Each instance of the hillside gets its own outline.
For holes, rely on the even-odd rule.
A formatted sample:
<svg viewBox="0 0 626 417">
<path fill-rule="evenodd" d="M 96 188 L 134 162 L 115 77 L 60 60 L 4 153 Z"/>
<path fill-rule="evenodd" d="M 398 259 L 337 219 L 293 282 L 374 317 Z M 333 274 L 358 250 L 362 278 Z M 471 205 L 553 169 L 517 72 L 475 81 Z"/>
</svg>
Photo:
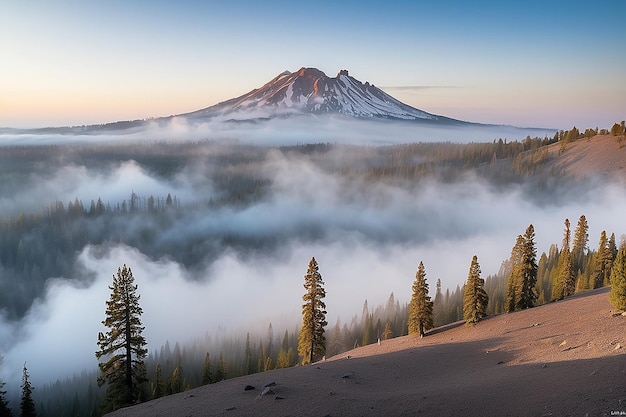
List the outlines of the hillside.
<svg viewBox="0 0 626 417">
<path fill-rule="evenodd" d="M 626 184 L 626 144 L 623 139 L 621 143 L 613 135 L 598 135 L 588 139 L 580 139 L 568 144 L 563 148 L 559 142 L 548 146 L 550 161 L 545 168 L 555 168 L 563 171 L 568 175 L 578 178 L 584 178 L 597 177 L 607 179 L 617 179 Z"/>
<path fill-rule="evenodd" d="M 283 369 L 228 380 L 111 413 L 110 417 L 137 416 L 237 416 L 241 415 L 274 416 L 304 415 L 311 416 L 495 415 L 536 416 L 569 415 L 609 415 L 613 412 L 626 412 L 626 391 L 622 385 L 626 369 L 624 324 L 626 317 L 616 314 L 608 300 L 608 287 L 575 296 L 563 301 L 515 313 L 493 317 L 472 328 L 457 324 L 434 330 L 425 338 L 403 337 L 357 349 L 312 366 Z M 260 396 L 263 385 L 275 381 L 271 395 Z M 246 384 L 254 386 L 255 390 L 245 391 Z"/>
</svg>

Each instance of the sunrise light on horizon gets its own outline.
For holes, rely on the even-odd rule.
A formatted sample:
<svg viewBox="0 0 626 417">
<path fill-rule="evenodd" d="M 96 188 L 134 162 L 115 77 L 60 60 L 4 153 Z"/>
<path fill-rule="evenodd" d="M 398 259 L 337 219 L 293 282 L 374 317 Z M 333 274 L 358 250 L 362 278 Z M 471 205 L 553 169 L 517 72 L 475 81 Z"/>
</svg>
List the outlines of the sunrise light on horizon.
<svg viewBox="0 0 626 417">
<path fill-rule="evenodd" d="M 343 68 L 360 81 L 375 84 L 403 102 L 428 112 L 474 122 L 567 129 L 574 125 L 606 128 L 626 115 L 626 59 L 622 20 L 626 7 L 623 1 L 587 2 L 522 2 L 511 4 L 492 1 L 398 2 L 263 2 L 139 1 L 130 3 L 115 1 L 103 3 L 72 2 L 33 4 L 21 2 L 2 2 L 0 48 L 3 63 L 0 67 L 0 127 L 26 128 L 103 123 L 165 116 L 197 110 L 246 93 L 263 85 L 284 70 L 296 71 L 301 67 L 316 67 L 333 77 Z"/>
</svg>

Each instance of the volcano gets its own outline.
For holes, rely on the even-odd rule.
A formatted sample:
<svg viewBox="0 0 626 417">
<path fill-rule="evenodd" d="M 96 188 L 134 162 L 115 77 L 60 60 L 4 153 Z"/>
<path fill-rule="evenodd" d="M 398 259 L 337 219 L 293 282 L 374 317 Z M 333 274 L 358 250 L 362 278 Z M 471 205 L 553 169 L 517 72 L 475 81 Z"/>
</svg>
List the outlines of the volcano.
<svg viewBox="0 0 626 417">
<path fill-rule="evenodd" d="M 518 140 L 528 137 L 552 136 L 555 129 L 533 128 L 518 128 L 513 126 L 485 124 L 459 120 L 426 112 L 403 103 L 369 82 L 364 83 L 351 76 L 347 70 L 340 70 L 334 78 L 317 69 L 303 67 L 296 72 L 284 71 L 262 86 L 238 97 L 192 112 L 163 117 L 124 121 L 95 125 L 40 128 L 36 129 L 0 129 L 0 134 L 21 140 L 24 133 L 38 137 L 46 135 L 61 136 L 52 140 L 65 140 L 70 137 L 81 140 L 97 135 L 131 136 L 137 138 L 146 136 L 164 139 L 231 139 L 270 144 L 286 144 L 315 142 L 388 144 L 420 141 L 437 142 L 443 141 L 462 142 L 493 140 L 499 138 Z"/>
<path fill-rule="evenodd" d="M 368 82 L 363 83 L 350 75 L 347 70 L 341 70 L 334 79 L 318 69 L 304 67 L 295 72 L 284 71 L 260 88 L 252 90 L 246 94 L 198 111 L 182 115 L 191 118 L 210 118 L 219 116 L 236 119 L 285 117 L 303 114 L 317 115 L 335 114 L 364 119 L 385 119 L 451 122 L 463 123 L 443 116 L 435 115 L 412 107 L 396 99 Z"/>
</svg>

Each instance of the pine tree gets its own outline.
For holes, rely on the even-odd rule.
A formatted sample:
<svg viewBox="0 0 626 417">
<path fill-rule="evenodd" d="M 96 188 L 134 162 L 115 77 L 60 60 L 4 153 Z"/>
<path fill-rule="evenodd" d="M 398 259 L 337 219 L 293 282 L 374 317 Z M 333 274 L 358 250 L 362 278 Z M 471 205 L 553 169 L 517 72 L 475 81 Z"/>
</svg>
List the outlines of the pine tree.
<svg viewBox="0 0 626 417">
<path fill-rule="evenodd" d="M 572 250 L 573 264 L 574 270 L 584 272 L 584 256 L 588 250 L 588 241 L 589 237 L 588 232 L 589 227 L 585 215 L 581 215 L 578 221 L 574 234 Z"/>
<path fill-rule="evenodd" d="M 522 283 L 523 281 L 522 297 L 517 304 L 520 309 L 530 308 L 533 307 L 538 296 L 536 289 L 537 277 L 537 271 L 538 267 L 536 259 L 536 250 L 534 238 L 535 236 L 534 228 L 531 223 L 527 228 L 524 235 L 524 241 L 522 261 Z"/>
<path fill-rule="evenodd" d="M 35 405 L 33 400 L 32 395 L 34 388 L 31 383 L 29 379 L 30 377 L 25 363 L 23 368 L 23 372 L 21 388 L 22 396 L 21 394 L 20 413 L 20 417 L 36 417 Z"/>
<path fill-rule="evenodd" d="M 163 383 L 162 368 L 160 363 L 157 363 L 155 371 L 155 381 L 152 387 L 152 399 L 156 399 L 162 397 L 165 393 Z"/>
<path fill-rule="evenodd" d="M 608 285 L 610 281 L 610 277 L 613 260 L 613 251 L 607 238 L 606 231 L 602 230 L 600 238 L 599 245 L 595 258 L 595 263 L 594 270 L 592 277 L 594 288 L 599 288 Z"/>
<path fill-rule="evenodd" d="M 521 272 L 522 255 L 524 243 L 523 236 L 518 235 L 516 242 L 512 250 L 509 263 L 510 267 L 509 277 L 507 283 L 507 292 L 505 304 L 505 311 L 508 312 L 516 311 L 519 298 L 521 297 L 522 287 L 523 286 Z"/>
<path fill-rule="evenodd" d="M 287 330 L 285 330 L 284 336 L 282 341 L 277 360 L 276 368 L 286 368 L 290 366 L 288 353 L 289 351 L 289 335 Z"/>
<path fill-rule="evenodd" d="M 331 357 L 340 353 L 343 352 L 342 342 L 341 337 L 341 329 L 340 320 L 338 317 L 334 326 L 333 326 L 331 335 L 329 339 L 327 339 L 327 345 L 326 354 Z M 281 352 L 284 350 L 285 360 L 288 347 L 288 345 L 281 348 Z M 280 366 L 280 355 L 279 357 L 279 368 Z"/>
<path fill-rule="evenodd" d="M 224 380 L 227 378 L 227 370 L 226 363 L 223 356 L 222 352 L 220 352 L 216 369 L 214 381 L 217 382 Z"/>
<path fill-rule="evenodd" d="M 185 384 L 184 383 L 183 370 L 181 365 L 175 367 L 168 381 L 168 387 L 170 391 L 169 394 L 173 394 L 183 392 Z"/>
<path fill-rule="evenodd" d="M 422 338 L 426 331 L 433 327 L 433 303 L 428 293 L 428 286 L 423 262 L 420 262 L 412 288 L 412 297 L 409 305 L 408 328 L 409 334 L 419 334 Z"/>
<path fill-rule="evenodd" d="M 9 402 L 6 398 L 7 391 L 3 390 L 5 383 L 2 381 L 0 381 L 0 416 L 5 417 L 10 417 L 14 414 L 12 414 L 12 410 L 8 407 Z"/>
<path fill-rule="evenodd" d="M 437 326 L 443 325 L 443 315 L 444 311 L 442 287 L 441 279 L 439 277 L 436 282 L 436 291 L 434 300 L 433 305 L 434 325 Z"/>
<path fill-rule="evenodd" d="M 12 417 L 12 410 L 8 407 L 9 401 L 6 399 L 7 391 L 3 390 L 6 383 L 4 381 L 0 380 L 0 416 L 3 417 Z M 3 359 L 4 358 L 0 357 L 0 366 L 2 365 Z"/>
<path fill-rule="evenodd" d="M 622 311 L 626 311 L 626 243 L 621 245 L 613 264 L 610 278 L 611 286 L 610 300 L 616 308 Z"/>
<path fill-rule="evenodd" d="M 474 254 L 470 267 L 467 280 L 464 291 L 463 303 L 464 319 L 468 325 L 473 325 L 486 316 L 486 311 L 489 299 L 487 294 L 484 289 L 484 280 L 480 277 L 481 271 L 476 255 Z"/>
<path fill-rule="evenodd" d="M 142 398 L 142 384 L 147 381 L 144 360 L 147 352 L 145 339 L 142 335 L 141 315 L 143 311 L 139 304 L 140 296 L 136 293 L 138 286 L 134 284 L 134 279 L 131 269 L 125 265 L 117 270 L 117 275 L 113 275 L 113 285 L 108 288 L 112 291 L 110 298 L 106 303 L 106 319 L 102 322 L 109 330 L 104 334 L 100 333 L 98 337 L 98 345 L 100 350 L 96 352 L 97 359 L 105 358 L 106 362 L 100 362 L 99 367 L 101 374 L 98 379 L 99 386 L 107 384 L 107 389 L 102 405 L 105 412 L 114 410 L 118 408 L 140 402 Z"/>
<path fill-rule="evenodd" d="M 246 338 L 245 353 L 245 375 L 249 375 L 255 372 L 254 371 L 252 361 L 252 352 L 250 342 L 250 335 L 248 331 Z"/>
<path fill-rule="evenodd" d="M 616 256 L 618 251 L 616 244 L 615 232 L 614 234 L 613 232 L 609 238 L 608 246 L 611 257 L 611 260 L 615 259 Z"/>
<path fill-rule="evenodd" d="M 367 317 L 363 334 L 362 342 L 362 346 L 365 346 L 374 343 L 376 337 L 373 324 L 373 315 L 369 314 Z"/>
<path fill-rule="evenodd" d="M 506 311 L 509 312 L 533 307 L 538 295 L 536 288 L 537 278 L 537 272 L 536 251 L 534 239 L 535 235 L 533 226 L 531 223 L 527 228 L 524 235 L 519 235 L 513 248 L 510 261 L 511 265 L 511 270 L 508 282 L 506 304 Z"/>
<path fill-rule="evenodd" d="M 274 340 L 273 327 L 271 322 L 270 322 L 268 327 L 267 336 L 267 344 L 266 357 L 272 358 L 271 357 L 273 356 L 274 352 Z M 266 369 L 264 370 L 268 370 L 270 369 Z"/>
<path fill-rule="evenodd" d="M 385 325 L 384 332 L 383 330 L 382 336 L 382 340 L 387 340 L 393 338 L 393 332 L 391 324 L 392 323 L 388 320 Z"/>
<path fill-rule="evenodd" d="M 574 268 L 573 255 L 570 251 L 570 223 L 568 219 L 565 219 L 565 226 L 563 243 L 563 247 L 560 254 L 557 268 L 558 272 L 558 277 L 552 292 L 552 301 L 560 300 L 574 294 L 576 287 L 576 273 Z"/>
<path fill-rule="evenodd" d="M 212 375 L 212 367 L 209 352 L 206 352 L 205 358 L 203 363 L 202 384 L 202 385 L 206 385 L 212 383 L 213 376 Z"/>
<path fill-rule="evenodd" d="M 321 274 L 319 272 L 319 267 L 317 262 L 313 256 L 309 263 L 307 272 L 304 278 L 304 287 L 306 291 L 302 298 L 304 302 L 302 306 L 302 327 L 300 330 L 298 344 L 298 352 L 304 364 L 312 363 L 315 359 L 322 358 L 325 354 L 325 344 L 324 327 L 328 324 L 325 319 L 326 313 L 325 309 L 326 305 L 322 300 L 326 295 Z"/>
</svg>

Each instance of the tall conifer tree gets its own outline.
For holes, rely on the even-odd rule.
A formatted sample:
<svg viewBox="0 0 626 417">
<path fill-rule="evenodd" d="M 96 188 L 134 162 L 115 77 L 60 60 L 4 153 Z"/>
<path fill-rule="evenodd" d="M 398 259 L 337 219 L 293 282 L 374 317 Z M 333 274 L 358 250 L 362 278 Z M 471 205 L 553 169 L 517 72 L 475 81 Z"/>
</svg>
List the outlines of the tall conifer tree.
<svg viewBox="0 0 626 417">
<path fill-rule="evenodd" d="M 5 417 L 11 417 L 12 415 L 12 410 L 8 407 L 9 402 L 6 398 L 7 393 L 8 392 L 3 389 L 5 385 L 4 381 L 0 380 L 0 416 Z M 2 365 L 3 359 L 4 358 L 0 357 L 0 368 Z"/>
<path fill-rule="evenodd" d="M 212 366 L 210 358 L 209 352 L 206 352 L 205 358 L 203 364 L 202 382 L 201 383 L 202 385 L 206 385 L 212 383 L 213 378 L 212 371 Z"/>
<path fill-rule="evenodd" d="M 574 294 L 576 287 L 576 272 L 574 268 L 573 254 L 570 251 L 570 238 L 571 234 L 570 229 L 570 223 L 568 219 L 565 219 L 565 226 L 563 242 L 563 246 L 560 254 L 557 268 L 558 272 L 558 277 L 552 292 L 552 301 L 559 300 Z"/>
<path fill-rule="evenodd" d="M 152 399 L 156 399 L 162 397 L 165 393 L 163 382 L 162 368 L 160 363 L 157 363 L 155 370 L 155 381 L 152 388 Z"/>
<path fill-rule="evenodd" d="M 215 374 L 214 379 L 215 383 L 226 379 L 227 377 L 227 369 L 226 362 L 225 360 L 222 352 L 220 352 L 219 355 Z"/>
<path fill-rule="evenodd" d="M 588 248 L 588 242 L 589 238 L 588 231 L 589 227 L 585 215 L 580 215 L 574 234 L 572 249 L 573 266 L 576 273 L 579 271 L 584 272 L 584 256 Z"/>
<path fill-rule="evenodd" d="M 436 282 L 436 290 L 434 299 L 433 304 L 433 322 L 434 326 L 439 326 L 443 324 L 444 304 L 443 306 L 444 298 L 443 300 L 442 285 L 441 280 L 439 277 Z"/>
<path fill-rule="evenodd" d="M 467 280 L 464 291 L 463 303 L 464 319 L 468 325 L 473 325 L 486 316 L 486 311 L 489 299 L 487 294 L 484 289 L 484 280 L 480 277 L 481 271 L 476 255 L 474 254 L 470 267 Z"/>
<path fill-rule="evenodd" d="M 325 317 L 326 315 L 324 299 L 326 294 L 317 262 L 313 256 L 309 263 L 306 275 L 304 277 L 304 287 L 306 291 L 302 298 L 304 302 L 302 306 L 302 327 L 300 330 L 298 344 L 298 352 L 304 364 L 312 363 L 315 359 L 323 358 L 326 352 L 324 329 L 327 324 Z"/>
<path fill-rule="evenodd" d="M 534 226 L 530 224 L 523 235 L 518 236 L 511 255 L 511 271 L 508 282 L 506 305 L 506 311 L 510 312 L 527 308 L 533 307 L 538 295 L 536 287 L 537 279 L 537 270 L 536 251 L 534 239 L 535 235 Z"/>
<path fill-rule="evenodd" d="M 512 249 L 509 263 L 510 265 L 510 270 L 507 285 L 507 291 L 505 305 L 505 311 L 512 312 L 517 309 L 518 300 L 521 298 L 522 288 L 522 282 L 521 269 L 524 240 L 522 235 L 518 235 L 515 245 Z"/>
<path fill-rule="evenodd" d="M 610 277 L 613 260 L 614 255 L 607 239 L 606 231 L 602 230 L 598 248 L 595 258 L 595 264 L 592 276 L 594 288 L 599 288 L 608 285 L 610 281 Z"/>
<path fill-rule="evenodd" d="M 25 363 L 23 368 L 23 372 L 21 388 L 22 391 L 20 407 L 20 417 L 36 417 L 36 413 L 34 401 L 32 395 L 34 388 L 30 381 L 30 377 Z"/>
<path fill-rule="evenodd" d="M 141 315 L 143 311 L 139 304 L 140 296 L 136 293 L 137 289 L 131 269 L 125 265 L 113 276 L 113 285 L 108 288 L 112 291 L 110 298 L 106 303 L 106 319 L 102 322 L 109 330 L 104 334 L 100 333 L 98 337 L 98 345 L 100 350 L 96 352 L 97 359 L 105 358 L 104 362 L 99 363 L 101 374 L 98 379 L 99 385 L 107 384 L 107 389 L 102 406 L 105 411 L 110 411 L 142 401 L 142 384 L 147 381 L 144 360 L 147 353 L 146 340 L 142 335 L 143 327 L 141 321 Z"/>
<path fill-rule="evenodd" d="M 624 311 L 626 311 L 626 243 L 621 245 L 613 264 L 610 278 L 611 286 L 610 300 L 617 309 Z"/>
<path fill-rule="evenodd" d="M 616 243 L 615 233 L 611 233 L 611 235 L 609 238 L 608 244 L 609 250 L 611 256 L 611 260 L 614 260 L 617 254 L 618 250 Z"/>
<path fill-rule="evenodd" d="M 527 228 L 524 235 L 524 247 L 522 261 L 522 272 L 523 286 L 522 297 L 519 301 L 518 305 L 520 309 L 530 308 L 533 307 L 538 297 L 538 294 L 536 288 L 538 267 L 536 258 L 537 254 L 534 240 L 535 236 L 534 226 L 531 223 Z"/>
<path fill-rule="evenodd" d="M 408 329 L 409 334 L 419 334 L 422 338 L 426 331 L 433 327 L 433 303 L 428 293 L 428 287 L 425 270 L 423 263 L 420 261 L 414 282 L 412 286 L 412 296 L 409 306 Z"/>
<path fill-rule="evenodd" d="M 12 410 L 8 407 L 9 402 L 6 398 L 7 391 L 4 390 L 5 382 L 1 381 L 0 382 L 0 416 L 6 417 L 10 417 L 14 414 L 12 414 Z"/>
</svg>

